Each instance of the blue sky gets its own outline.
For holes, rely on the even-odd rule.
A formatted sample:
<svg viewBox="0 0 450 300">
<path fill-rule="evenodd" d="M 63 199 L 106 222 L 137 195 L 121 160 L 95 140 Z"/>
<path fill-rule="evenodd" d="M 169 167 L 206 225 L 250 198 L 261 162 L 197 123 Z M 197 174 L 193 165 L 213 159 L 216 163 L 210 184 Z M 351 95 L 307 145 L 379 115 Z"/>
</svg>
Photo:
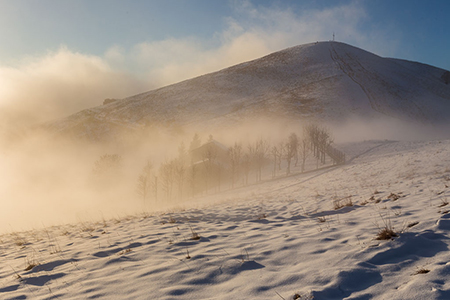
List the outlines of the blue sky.
<svg viewBox="0 0 450 300">
<path fill-rule="evenodd" d="M 104 98 L 120 98 L 220 69 L 295 45 L 331 39 L 334 31 L 337 39 L 380 55 L 417 61 L 450 70 L 450 39 L 448 17 L 450 13 L 450 1 L 388 0 L 353 1 L 343 0 L 313 0 L 309 1 L 279 0 L 242 1 L 232 0 L 136 0 L 130 1 L 108 0 L 0 0 L 0 107 L 12 107 L 10 115 L 18 114 L 39 121 L 56 117 L 100 104 Z M 25 107 L 39 107 L 42 116 L 37 119 Z"/>
</svg>

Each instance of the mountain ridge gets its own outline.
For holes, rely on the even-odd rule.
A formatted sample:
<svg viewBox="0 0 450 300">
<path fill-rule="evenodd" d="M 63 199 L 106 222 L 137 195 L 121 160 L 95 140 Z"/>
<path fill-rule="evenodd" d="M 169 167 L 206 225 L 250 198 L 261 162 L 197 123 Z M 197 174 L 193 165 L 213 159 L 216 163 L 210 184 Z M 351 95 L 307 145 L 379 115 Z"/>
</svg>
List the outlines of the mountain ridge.
<svg viewBox="0 0 450 300">
<path fill-rule="evenodd" d="M 431 124 L 447 122 L 446 116 L 450 113 L 450 87 L 442 78 L 446 70 L 415 62 L 391 58 L 384 58 L 364 50 L 340 42 L 317 42 L 292 47 L 246 62 L 180 82 L 81 111 L 66 118 L 47 123 L 45 127 L 60 134 L 96 140 L 113 138 L 123 131 L 130 135 L 146 128 L 172 129 L 188 127 L 200 128 L 204 127 L 213 128 L 234 125 L 246 120 L 270 118 L 301 120 L 317 120 L 340 122 L 350 118 L 375 119 L 383 118 Z"/>
</svg>

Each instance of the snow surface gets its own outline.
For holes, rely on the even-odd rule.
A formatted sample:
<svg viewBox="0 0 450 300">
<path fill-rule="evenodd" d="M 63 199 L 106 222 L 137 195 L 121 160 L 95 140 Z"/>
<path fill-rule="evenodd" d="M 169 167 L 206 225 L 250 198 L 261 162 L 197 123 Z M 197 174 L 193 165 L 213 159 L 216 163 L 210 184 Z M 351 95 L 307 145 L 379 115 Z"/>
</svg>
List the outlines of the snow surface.
<svg viewBox="0 0 450 300">
<path fill-rule="evenodd" d="M 82 223 L 25 232 L 15 232 L 0 236 L 0 299 L 293 299 L 297 295 L 305 299 L 450 299 L 450 255 L 449 250 L 450 204 L 446 205 L 450 191 L 450 140 L 421 142 L 370 141 L 340 145 L 349 159 L 348 164 L 324 169 L 230 191 L 201 199 L 203 203 L 197 202 L 168 212 L 94 223 Z M 376 240 L 377 233 L 386 226 L 391 227 L 399 235 L 391 240 Z M 353 205 L 334 210 L 334 203 L 350 201 Z"/>
<path fill-rule="evenodd" d="M 199 128 L 220 128 L 246 120 L 263 117 L 290 118 L 300 120 L 342 121 L 348 119 L 391 119 L 432 124 L 447 122 L 450 111 L 450 86 L 440 78 L 446 70 L 414 62 L 381 57 L 346 44 L 335 42 L 320 42 L 289 48 L 261 58 L 155 90 L 133 96 L 104 105 L 82 111 L 66 118 L 46 124 L 52 131 L 95 140 L 114 137 L 121 129 L 128 133 L 145 128 L 173 128 L 191 126 Z"/>
</svg>

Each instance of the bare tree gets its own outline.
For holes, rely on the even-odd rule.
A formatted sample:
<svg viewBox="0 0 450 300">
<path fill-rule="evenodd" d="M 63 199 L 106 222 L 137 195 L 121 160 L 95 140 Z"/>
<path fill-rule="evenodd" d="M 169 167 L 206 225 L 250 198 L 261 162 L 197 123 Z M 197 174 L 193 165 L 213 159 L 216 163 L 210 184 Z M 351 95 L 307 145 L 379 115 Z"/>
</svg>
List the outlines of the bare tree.
<svg viewBox="0 0 450 300">
<path fill-rule="evenodd" d="M 206 146 L 202 154 L 202 157 L 205 174 L 204 178 L 205 182 L 205 187 L 206 193 L 210 187 L 211 179 L 216 179 L 217 175 L 217 173 L 215 173 L 216 166 L 217 154 L 216 150 L 211 144 Z"/>
<path fill-rule="evenodd" d="M 178 192 L 178 198 L 181 199 L 183 198 L 183 190 L 185 181 L 187 166 L 186 161 L 187 153 L 185 148 L 184 143 L 181 143 L 178 149 L 178 158 L 173 162 L 174 166 L 174 177 Z"/>
<path fill-rule="evenodd" d="M 256 146 L 252 144 L 250 144 L 247 146 L 248 152 L 248 165 L 249 171 L 251 170 L 255 170 L 256 177 L 256 181 L 257 181 L 258 175 L 256 169 Z"/>
<path fill-rule="evenodd" d="M 150 161 L 147 161 L 147 162 L 138 178 L 136 190 L 137 194 L 142 197 L 144 206 L 145 208 L 145 204 L 147 197 L 151 196 L 151 192 L 154 188 L 155 181 L 153 179 L 152 169 L 153 167 Z"/>
<path fill-rule="evenodd" d="M 295 133 L 291 133 L 286 144 L 285 149 L 286 149 L 285 153 L 285 157 L 287 164 L 286 174 L 290 174 L 291 170 L 291 163 L 293 158 L 297 155 L 298 143 L 298 138 L 296 134 Z"/>
<path fill-rule="evenodd" d="M 186 170 L 186 166 L 179 160 L 175 160 L 174 163 L 174 180 L 177 186 L 178 196 L 179 200 L 183 198 L 183 189 L 185 180 Z"/>
<path fill-rule="evenodd" d="M 271 149 L 271 153 L 273 156 L 273 168 L 272 177 L 276 177 L 277 173 L 277 161 L 279 150 L 277 146 L 273 146 Z"/>
<path fill-rule="evenodd" d="M 286 149 L 285 147 L 285 143 L 284 142 L 280 142 L 278 146 L 277 161 L 278 166 L 278 170 L 281 171 L 282 167 L 281 169 L 282 158 L 284 157 Z"/>
<path fill-rule="evenodd" d="M 321 160 L 322 164 L 325 164 L 326 160 L 326 155 L 330 145 L 331 145 L 333 141 L 331 137 L 330 133 L 327 129 L 322 127 L 322 128 L 319 129 L 318 138 L 319 147 L 321 156 Z"/>
<path fill-rule="evenodd" d="M 261 181 L 262 173 L 262 169 L 265 163 L 266 158 L 269 151 L 270 147 L 267 141 L 261 138 L 259 138 L 254 144 L 250 144 L 248 147 L 250 156 L 254 169 L 255 169 L 256 181 Z"/>
<path fill-rule="evenodd" d="M 301 172 L 303 172 L 305 171 L 305 167 L 306 161 L 308 157 L 311 152 L 311 144 L 307 136 L 305 134 L 301 140 L 300 140 L 298 152 L 301 160 Z"/>
<path fill-rule="evenodd" d="M 305 127 L 305 131 L 307 134 L 309 140 L 310 140 L 314 155 L 317 159 L 317 168 L 319 161 L 325 163 L 326 156 L 326 152 L 327 152 L 330 145 L 331 145 L 332 141 L 331 135 L 327 129 L 314 124 L 311 124 Z"/>
<path fill-rule="evenodd" d="M 240 166 L 242 158 L 242 145 L 238 143 L 235 143 L 234 146 L 230 147 L 228 150 L 228 155 L 230 163 L 231 171 L 231 187 L 234 188 L 234 185 L 236 181 L 239 176 Z"/>
<path fill-rule="evenodd" d="M 195 164 L 191 164 L 191 165 L 188 172 L 189 183 L 191 192 L 191 195 L 194 196 L 198 193 L 199 189 L 198 183 L 199 181 L 199 166 Z"/>
<path fill-rule="evenodd" d="M 305 127 L 304 126 L 304 131 L 308 137 L 314 156 L 317 158 L 319 157 L 318 150 L 318 136 L 317 138 L 318 130 L 319 130 L 317 125 L 313 124 L 310 124 Z"/>
<path fill-rule="evenodd" d="M 175 177 L 175 170 L 174 166 L 175 166 L 174 160 L 170 161 L 167 161 L 161 164 L 159 171 L 162 187 L 165 194 L 165 196 L 166 200 L 170 200 L 172 197 L 173 188 Z"/>
<path fill-rule="evenodd" d="M 244 185 L 248 185 L 248 179 L 251 167 L 251 161 L 250 154 L 248 153 L 244 153 L 242 157 L 242 161 L 241 164 L 244 176 Z"/>
<path fill-rule="evenodd" d="M 289 137 L 289 142 L 292 146 L 293 149 L 295 153 L 294 153 L 295 167 L 297 167 L 299 159 L 298 151 L 299 147 L 300 141 L 296 133 L 291 133 L 291 135 Z"/>
</svg>

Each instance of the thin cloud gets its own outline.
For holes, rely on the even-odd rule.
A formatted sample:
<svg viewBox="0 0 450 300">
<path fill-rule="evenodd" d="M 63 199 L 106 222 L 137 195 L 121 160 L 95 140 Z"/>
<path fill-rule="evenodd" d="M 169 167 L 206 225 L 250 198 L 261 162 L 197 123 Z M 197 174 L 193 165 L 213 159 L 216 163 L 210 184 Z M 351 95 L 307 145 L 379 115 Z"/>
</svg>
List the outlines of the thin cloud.
<svg viewBox="0 0 450 300">
<path fill-rule="evenodd" d="M 42 57 L 32 58 L 27 58 L 17 67 L 0 68 L 0 81 L 2 85 L 0 92 L 0 106 L 4 115 L 8 115 L 10 121 L 23 124 L 31 124 L 45 121 L 79 111 L 79 110 L 101 104 L 103 99 L 107 97 L 123 97 L 135 91 L 140 81 L 125 72 L 112 69 L 103 58 L 73 52 L 65 47 L 61 48 Z"/>
<path fill-rule="evenodd" d="M 330 40 L 334 31 L 338 40 L 343 41 L 382 55 L 391 55 L 396 47 L 395 43 L 385 41 L 381 30 L 368 32 L 361 29 L 361 24 L 368 18 L 363 6 L 357 2 L 320 10 L 310 10 L 297 13 L 287 8 L 273 8 L 255 7 L 249 1 L 234 5 L 235 16 L 226 18 L 226 27 L 208 40 L 191 37 L 177 39 L 173 38 L 157 41 L 140 43 L 127 50 L 118 44 L 107 50 L 103 56 L 97 56 L 78 53 L 64 47 L 40 57 L 25 59 L 18 67 L 0 67 L 0 107 L 4 115 L 8 114 L 10 119 L 29 124 L 41 122 L 71 114 L 82 109 L 100 105 L 105 98 L 121 98 L 142 92 L 214 71 L 262 56 L 287 47 L 322 40 Z"/>
<path fill-rule="evenodd" d="M 338 40 L 357 46 L 384 56 L 394 54 L 397 45 L 391 41 L 385 40 L 382 33 L 379 29 L 368 32 L 362 29 L 362 24 L 369 18 L 363 6 L 356 2 L 349 4 L 321 10 L 310 10 L 295 14 L 292 9 L 269 8 L 255 8 L 250 2 L 246 1 L 241 4 L 235 4 L 236 18 L 226 18 L 227 26 L 223 31 L 216 33 L 212 39 L 207 41 L 194 38 L 173 39 L 151 42 L 145 42 L 135 46 L 127 55 L 134 58 L 133 62 L 151 86 L 162 86 L 218 70 L 236 64 L 251 60 L 288 47 L 320 40 L 331 40 L 334 31 Z"/>
</svg>

